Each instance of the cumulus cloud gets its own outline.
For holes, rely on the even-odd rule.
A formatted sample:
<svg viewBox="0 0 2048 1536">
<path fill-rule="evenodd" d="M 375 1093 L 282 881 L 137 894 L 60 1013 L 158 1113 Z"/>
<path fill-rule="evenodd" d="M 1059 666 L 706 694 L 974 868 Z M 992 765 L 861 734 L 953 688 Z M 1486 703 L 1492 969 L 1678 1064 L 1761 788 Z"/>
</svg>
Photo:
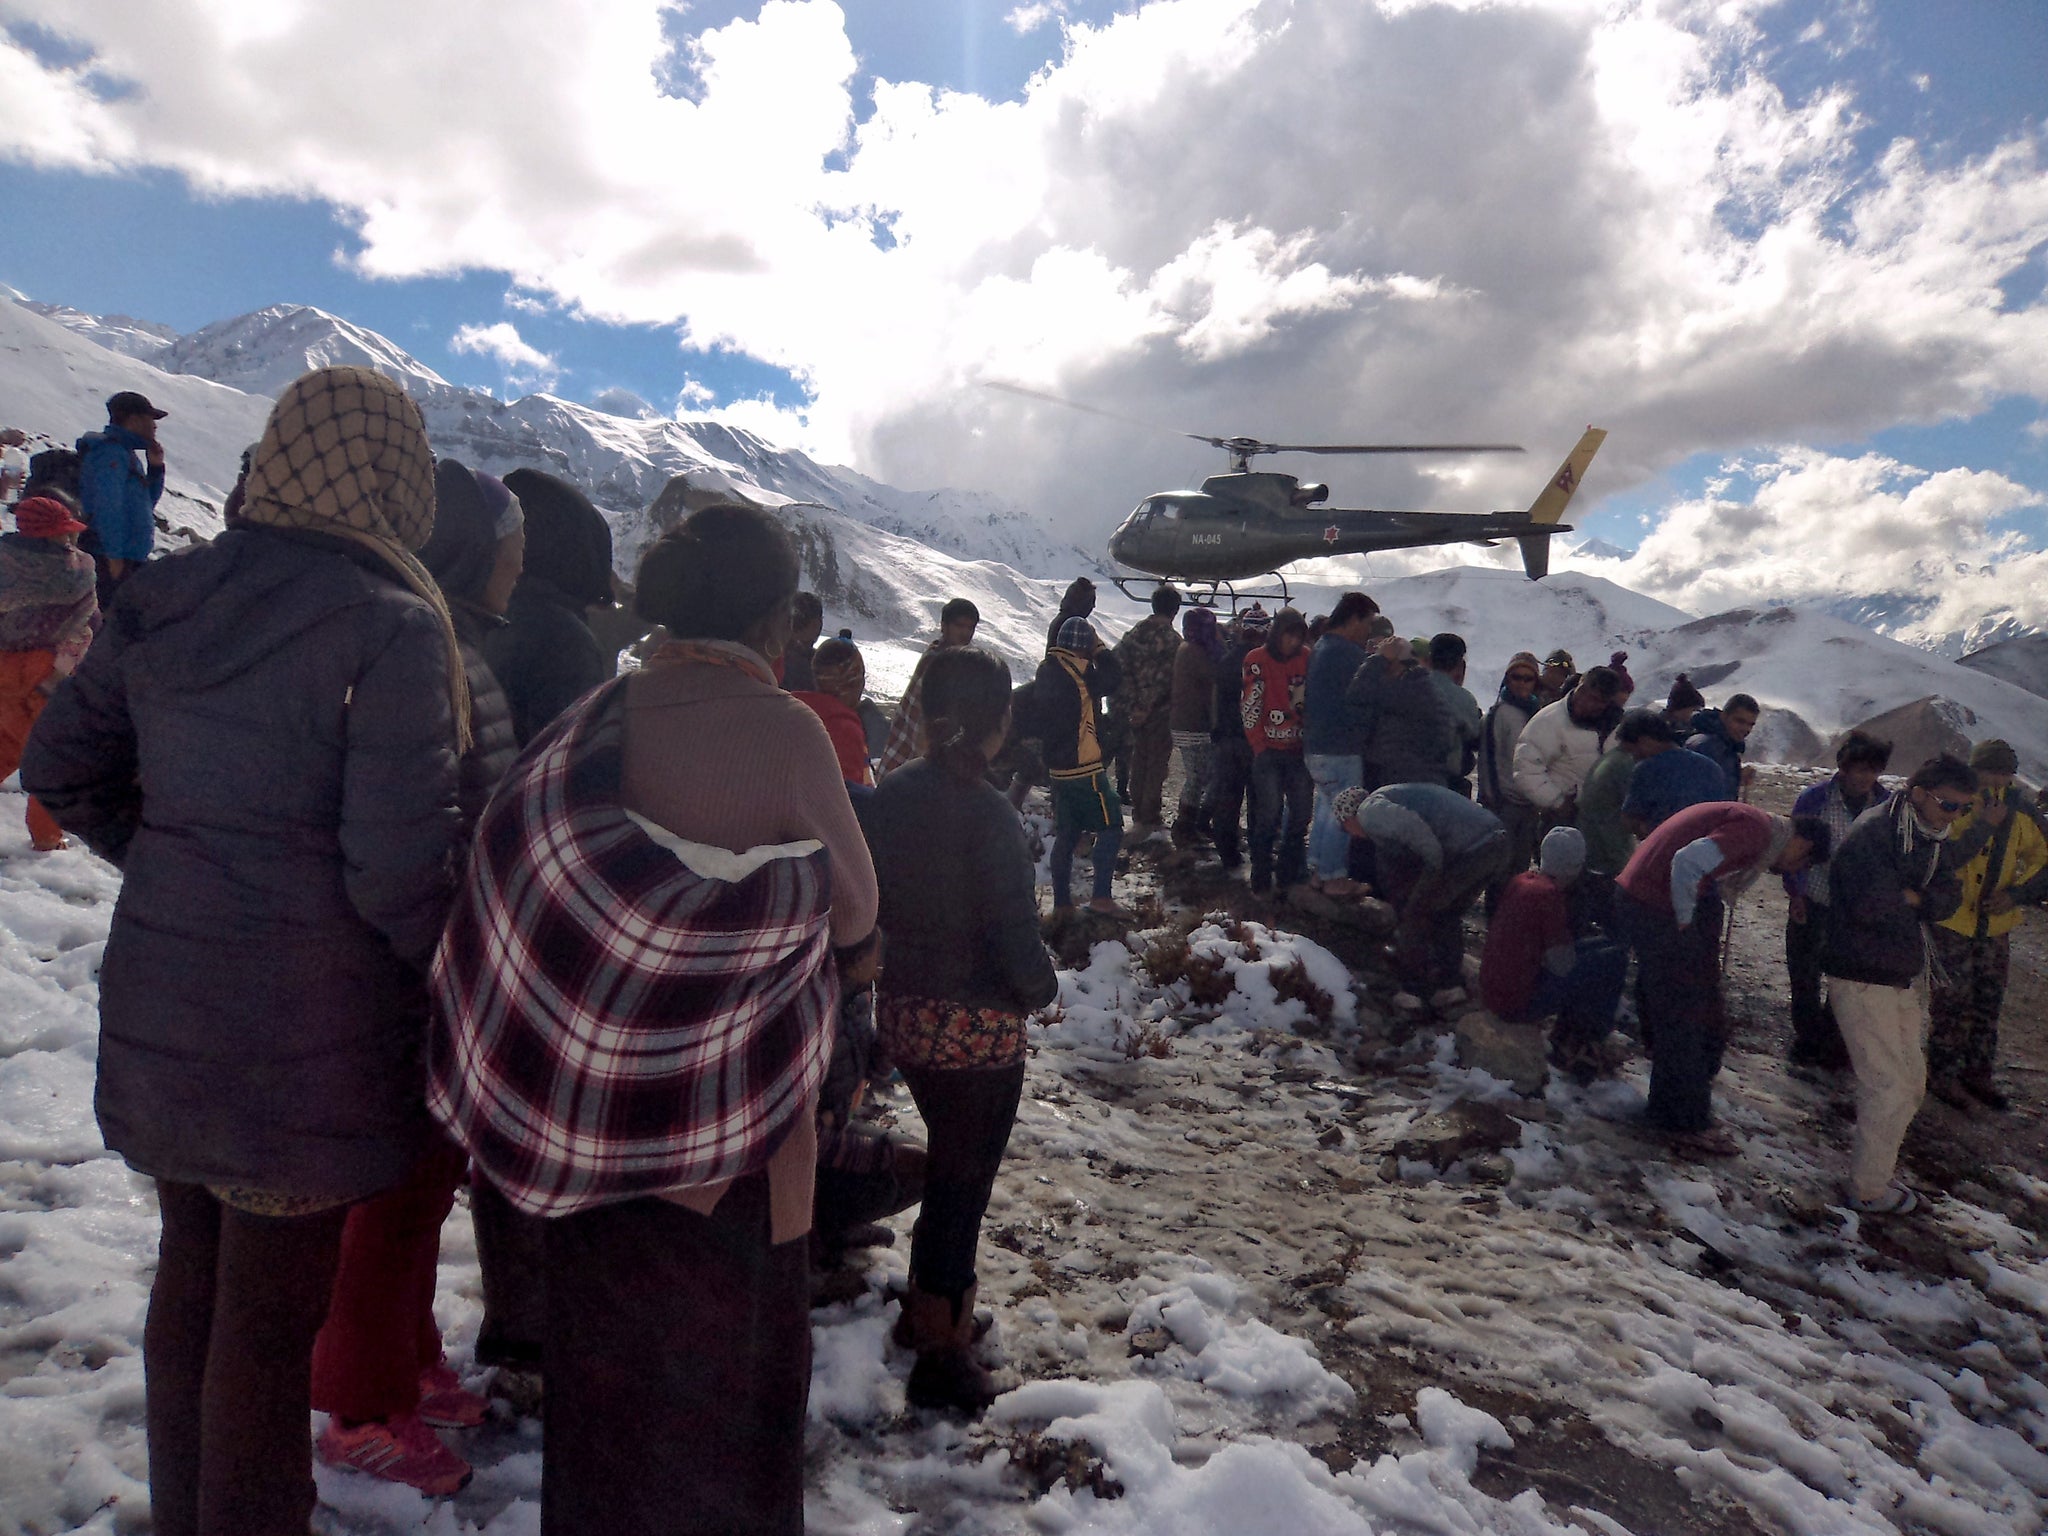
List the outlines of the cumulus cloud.
<svg viewBox="0 0 2048 1536">
<path fill-rule="evenodd" d="M 1033 3 L 1020 4 L 1004 15 L 1004 22 L 1020 35 L 1026 35 L 1065 17 L 1067 10 L 1065 0 L 1033 0 Z"/>
<path fill-rule="evenodd" d="M 1754 1 L 1153 0 L 1094 26 L 1021 4 L 1014 23 L 1060 21 L 1063 52 L 1011 102 L 866 77 L 831 0 L 768 0 L 755 15 L 675 41 L 688 16 L 666 0 L 360 0 L 350 7 L 5 0 L 5 13 L 74 44 L 71 64 L 0 42 L 0 154 L 94 171 L 164 166 L 210 194 L 322 197 L 354 222 L 357 266 L 375 276 L 492 269 L 529 297 L 607 321 L 671 323 L 691 345 L 726 346 L 793 371 L 810 395 L 799 411 L 751 411 L 821 452 L 901 484 L 964 484 L 1008 491 L 1073 538 L 1096 538 L 1141 495 L 1217 468 L 1200 448 L 974 387 L 980 377 L 1006 377 L 1192 430 L 1330 440 L 1513 437 L 1552 462 L 1591 420 L 1613 429 L 1590 489 L 1620 490 L 1696 453 L 1857 438 L 1885 424 L 1969 414 L 2008 394 L 2048 397 L 2048 308 L 2002 291 L 2048 229 L 2048 169 L 2038 133 L 1959 160 L 1901 139 L 1871 158 L 1849 82 L 1794 97 L 1773 84 Z M 1336 467 L 1338 500 L 1480 508 L 1527 504 L 1526 465 L 1426 463 Z"/>
<path fill-rule="evenodd" d="M 451 349 L 458 353 L 491 358 L 499 364 L 507 380 L 522 388 L 535 386 L 550 388 L 559 376 L 558 359 L 526 342 L 512 323 L 501 321 L 489 325 L 473 324 L 461 326 L 449 342 Z"/>
<path fill-rule="evenodd" d="M 1703 495 L 1670 508 L 1630 559 L 1622 561 L 1562 555 L 1556 564 L 1611 576 L 1633 589 L 1699 614 L 1770 601 L 1908 598 L 1894 620 L 1906 639 L 1933 639 L 2006 617 L 2027 625 L 2048 625 L 2048 554 L 2028 548 L 2011 527 L 2012 515 L 2048 504 L 2041 493 L 1998 473 L 1965 469 L 1930 472 L 1877 453 L 1845 458 L 1802 448 L 1758 462 L 1731 461 Z"/>
</svg>

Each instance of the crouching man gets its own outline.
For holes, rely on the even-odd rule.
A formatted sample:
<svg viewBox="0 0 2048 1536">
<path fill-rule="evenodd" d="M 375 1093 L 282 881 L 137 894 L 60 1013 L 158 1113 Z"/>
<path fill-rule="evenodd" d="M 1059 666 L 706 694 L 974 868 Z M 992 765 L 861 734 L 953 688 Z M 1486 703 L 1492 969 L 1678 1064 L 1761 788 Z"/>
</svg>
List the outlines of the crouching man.
<svg viewBox="0 0 2048 1536">
<path fill-rule="evenodd" d="M 1637 1006 L 1652 1067 L 1645 1123 L 1683 1157 L 1732 1157 L 1739 1149 L 1725 1130 L 1712 1124 L 1711 1087 L 1720 1068 L 1727 1038 L 1717 954 L 1725 920 L 1724 892 L 1736 894 L 1765 870 L 1791 875 L 1828 856 L 1829 836 L 1825 823 L 1810 817 L 1787 818 L 1733 801 L 1710 801 L 1677 812 L 1644 837 L 1619 879 L 1614 912 L 1616 935 L 1638 959 Z"/>
<path fill-rule="evenodd" d="M 1359 787 L 1338 794 L 1334 810 L 1348 834 L 1372 843 L 1381 893 L 1398 911 L 1393 957 L 1402 980 L 1421 994 L 1462 983 L 1462 919 L 1476 899 L 1505 871 L 1509 856 L 1509 835 L 1494 813 L 1440 784 L 1393 784 L 1368 794 Z"/>
<path fill-rule="evenodd" d="M 1534 1023 L 1555 1019 L 1550 1052 L 1552 1062 L 1584 1086 L 1606 1068 L 1603 1044 L 1611 1031 L 1626 975 L 1627 951 L 1612 939 L 1596 932 L 1574 940 L 1570 924 L 1569 893 L 1585 869 L 1588 845 L 1578 828 L 1557 827 L 1542 842 L 1538 869 L 1517 875 L 1508 884 L 1488 926 L 1480 973 L 1480 995 L 1487 1009 L 1506 1023 Z"/>
</svg>

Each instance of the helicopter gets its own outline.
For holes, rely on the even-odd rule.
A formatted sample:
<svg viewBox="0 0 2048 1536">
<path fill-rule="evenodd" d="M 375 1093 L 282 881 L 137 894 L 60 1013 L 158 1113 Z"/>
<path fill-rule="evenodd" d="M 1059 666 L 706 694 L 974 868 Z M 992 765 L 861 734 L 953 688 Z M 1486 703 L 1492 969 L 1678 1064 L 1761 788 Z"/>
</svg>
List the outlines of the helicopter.
<svg viewBox="0 0 2048 1536">
<path fill-rule="evenodd" d="M 1125 595 L 1143 602 L 1151 593 L 1132 590 L 1132 584 L 1181 586 L 1190 601 L 1209 607 L 1217 601 L 1290 600 L 1282 567 L 1300 560 L 1442 544 L 1471 543 L 1491 547 L 1504 538 L 1517 540 L 1527 576 L 1537 580 L 1548 574 L 1551 537 L 1571 530 L 1561 517 L 1607 434 L 1591 426 L 1527 509 L 1477 513 L 1327 508 L 1328 484 L 1305 482 L 1293 475 L 1252 469 L 1255 457 L 1288 453 L 1335 455 L 1435 453 L 1458 454 L 1523 452 L 1514 444 L 1281 444 L 1251 438 L 1182 433 L 1226 452 L 1230 470 L 1204 479 L 1199 489 L 1156 493 L 1145 497 L 1109 539 L 1112 560 L 1144 575 L 1111 577 Z M 992 387 L 1145 427 L 1153 425 L 1016 385 L 988 381 Z M 1278 583 L 1277 591 L 1239 591 L 1235 583 L 1268 576 Z"/>
</svg>

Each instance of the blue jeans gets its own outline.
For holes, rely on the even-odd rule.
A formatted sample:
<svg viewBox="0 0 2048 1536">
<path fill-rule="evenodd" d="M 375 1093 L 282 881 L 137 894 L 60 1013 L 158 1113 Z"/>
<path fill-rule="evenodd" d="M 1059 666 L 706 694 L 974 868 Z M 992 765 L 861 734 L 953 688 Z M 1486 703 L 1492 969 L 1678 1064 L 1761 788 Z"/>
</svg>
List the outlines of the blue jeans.
<svg viewBox="0 0 2048 1536">
<path fill-rule="evenodd" d="M 1050 862 L 1055 907 L 1063 908 L 1072 905 L 1071 886 L 1074 859 L 1078 842 L 1083 833 L 1081 828 L 1063 827 L 1056 831 Z M 1095 842 L 1092 854 L 1093 876 L 1093 896 L 1099 900 L 1111 897 L 1114 871 L 1122 834 L 1121 826 L 1111 825 L 1094 833 Z"/>
<path fill-rule="evenodd" d="M 1308 753 L 1303 757 L 1314 785 L 1313 812 L 1309 836 L 1308 861 L 1310 870 L 1321 879 L 1338 879 L 1346 876 L 1351 840 L 1336 817 L 1333 801 L 1346 788 L 1363 787 L 1362 756 Z"/>
</svg>

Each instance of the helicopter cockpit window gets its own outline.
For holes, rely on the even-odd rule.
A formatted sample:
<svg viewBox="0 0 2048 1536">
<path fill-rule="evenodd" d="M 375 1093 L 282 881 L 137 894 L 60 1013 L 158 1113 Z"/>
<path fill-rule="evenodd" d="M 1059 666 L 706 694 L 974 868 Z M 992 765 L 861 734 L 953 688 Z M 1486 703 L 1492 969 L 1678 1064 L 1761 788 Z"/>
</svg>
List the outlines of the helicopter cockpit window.
<svg viewBox="0 0 2048 1536">
<path fill-rule="evenodd" d="M 1154 501 L 1153 506 L 1156 516 L 1163 520 L 1178 521 L 1182 518 L 1182 504 L 1178 501 L 1164 498 Z"/>
</svg>

